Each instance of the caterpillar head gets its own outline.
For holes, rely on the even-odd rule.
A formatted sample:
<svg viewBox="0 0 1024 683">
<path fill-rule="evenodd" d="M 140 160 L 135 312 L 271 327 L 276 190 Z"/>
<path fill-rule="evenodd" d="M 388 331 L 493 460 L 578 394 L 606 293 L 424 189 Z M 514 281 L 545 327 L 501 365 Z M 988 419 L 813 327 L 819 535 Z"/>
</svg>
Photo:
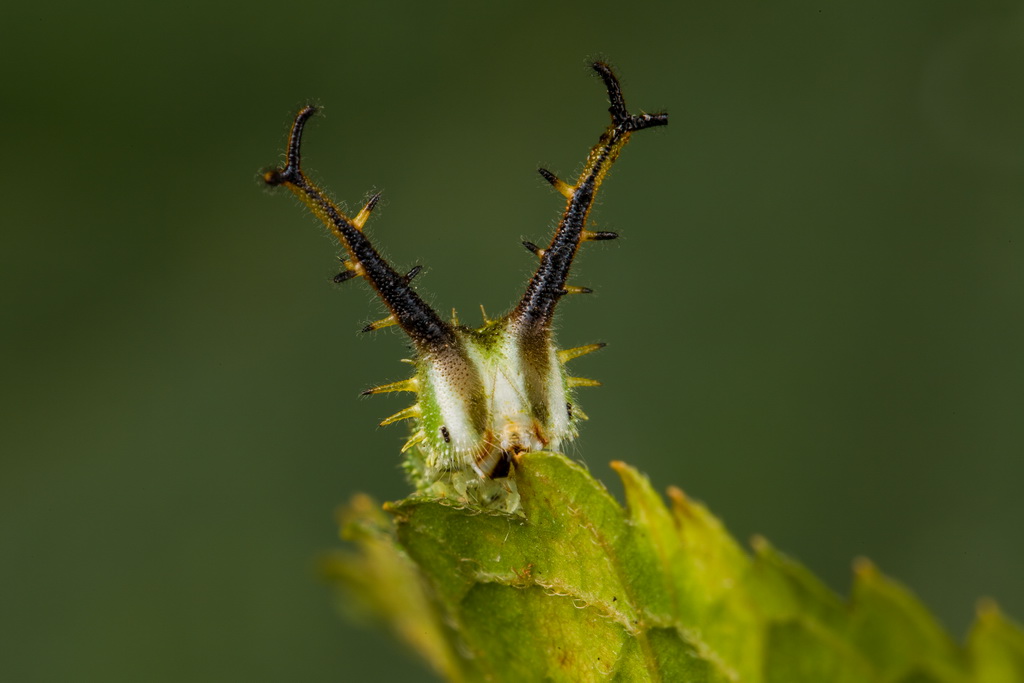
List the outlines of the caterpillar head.
<svg viewBox="0 0 1024 683">
<path fill-rule="evenodd" d="M 285 166 L 267 171 L 262 178 L 270 186 L 284 185 L 301 199 L 339 240 L 348 256 L 336 282 L 362 277 L 374 288 L 389 311 L 388 316 L 363 328 L 366 332 L 397 324 L 410 337 L 415 353 L 413 378 L 368 389 L 364 395 L 402 391 L 416 394 L 415 403 L 383 421 L 382 425 L 408 419 L 413 422 L 412 436 L 402 448 L 411 479 L 421 493 L 448 496 L 512 512 L 519 508 L 513 475 L 518 455 L 529 451 L 554 450 L 577 435 L 577 421 L 587 418 L 574 402 L 574 388 L 600 385 L 597 381 L 569 376 L 563 367 L 568 361 L 603 347 L 599 343 L 558 351 L 551 335 L 555 307 L 564 295 L 590 293 L 590 289 L 566 284 L 575 254 L 583 242 L 615 239 L 616 233 L 586 230 L 587 217 L 603 179 L 634 131 L 668 124 L 667 113 L 629 115 L 617 80 L 609 65 L 599 62 L 592 65 L 604 82 L 610 102 L 611 122 L 590 152 L 575 184 L 567 183 L 543 168 L 539 173 L 567 200 L 564 213 L 547 248 L 523 243 L 540 261 L 518 304 L 506 314 L 475 329 L 442 318 L 422 300 L 411 285 L 419 266 L 401 275 L 382 257 L 362 230 L 380 197 L 375 194 L 355 217 L 346 216 L 301 170 L 301 143 L 306 123 L 317 111 L 306 106 L 297 115 L 289 133 Z"/>
</svg>

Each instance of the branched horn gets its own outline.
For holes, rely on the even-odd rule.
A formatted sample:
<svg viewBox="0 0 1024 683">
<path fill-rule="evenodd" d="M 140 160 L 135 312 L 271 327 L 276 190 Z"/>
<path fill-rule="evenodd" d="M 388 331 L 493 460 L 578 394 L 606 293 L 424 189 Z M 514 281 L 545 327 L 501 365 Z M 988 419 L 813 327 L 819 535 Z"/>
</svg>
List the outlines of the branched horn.
<svg viewBox="0 0 1024 683">
<path fill-rule="evenodd" d="M 335 278 L 338 282 L 359 275 L 365 277 L 381 297 L 394 319 L 421 350 L 429 351 L 456 345 L 456 339 L 451 327 L 438 316 L 408 284 L 418 269 L 408 275 L 399 275 L 376 250 L 360 228 L 376 204 L 377 194 L 373 197 L 355 219 L 348 218 L 338 208 L 301 170 L 301 148 L 302 136 L 306 123 L 317 111 L 315 107 L 306 106 L 297 114 L 289 134 L 285 167 L 267 171 L 263 176 L 264 181 L 271 186 L 284 185 L 303 201 L 311 210 L 336 236 L 348 252 L 350 261 L 346 265 L 347 270 Z"/>
<path fill-rule="evenodd" d="M 566 289 L 566 280 L 575 254 L 584 236 L 584 226 L 598 189 L 606 174 L 633 132 L 651 127 L 667 125 L 669 116 L 665 113 L 632 115 L 628 113 L 619 83 L 610 66 L 602 62 L 596 62 L 591 66 L 600 76 L 605 84 L 610 102 L 609 110 L 612 121 L 588 156 L 585 167 L 574 186 L 570 186 L 547 170 L 541 170 L 542 175 L 557 189 L 568 197 L 567 206 L 549 247 L 536 250 L 541 256 L 540 263 L 517 307 L 510 313 L 510 322 L 527 334 L 534 333 L 546 334 L 550 328 L 555 306 Z M 589 239 L 611 239 L 614 233 L 592 233 Z"/>
</svg>

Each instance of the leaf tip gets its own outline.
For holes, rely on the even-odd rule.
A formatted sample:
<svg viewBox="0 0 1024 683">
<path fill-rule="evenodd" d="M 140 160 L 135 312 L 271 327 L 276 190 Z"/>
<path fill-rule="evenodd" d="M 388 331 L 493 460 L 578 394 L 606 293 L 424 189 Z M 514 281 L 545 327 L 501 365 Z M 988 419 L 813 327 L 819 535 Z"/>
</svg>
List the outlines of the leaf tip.
<svg viewBox="0 0 1024 683">
<path fill-rule="evenodd" d="M 865 581 L 876 580 L 879 576 L 879 571 L 875 564 L 869 559 L 865 557 L 856 557 L 853 562 L 853 571 L 856 578 L 861 581 Z"/>
<path fill-rule="evenodd" d="M 990 597 L 982 597 L 976 603 L 975 608 L 977 619 L 984 622 L 990 622 L 1001 618 L 1001 611 L 996 601 Z"/>
<path fill-rule="evenodd" d="M 766 538 L 759 534 L 755 534 L 750 538 L 749 543 L 754 552 L 758 555 L 762 556 L 768 554 L 772 549 L 770 544 Z"/>
<path fill-rule="evenodd" d="M 678 521 L 687 520 L 694 520 L 698 516 L 694 506 L 694 502 L 687 496 L 683 490 L 676 486 L 672 485 L 667 488 L 666 493 L 671 505 L 671 510 Z"/>
<path fill-rule="evenodd" d="M 372 497 L 364 493 L 355 493 L 348 503 L 340 506 L 335 510 L 334 517 L 339 529 L 341 538 L 348 540 L 355 540 L 361 536 L 361 532 L 367 529 L 378 529 L 386 527 L 388 523 L 387 519 L 382 515 L 380 506 Z"/>
<path fill-rule="evenodd" d="M 355 493 L 349 503 L 349 507 L 356 511 L 363 512 L 368 512 L 376 508 L 376 503 L 368 494 L 362 493 Z"/>
<path fill-rule="evenodd" d="M 633 495 L 642 490 L 649 487 L 646 477 L 633 467 L 623 461 L 615 460 L 609 463 L 610 466 L 620 478 L 625 488 L 628 500 L 633 493 Z"/>
</svg>

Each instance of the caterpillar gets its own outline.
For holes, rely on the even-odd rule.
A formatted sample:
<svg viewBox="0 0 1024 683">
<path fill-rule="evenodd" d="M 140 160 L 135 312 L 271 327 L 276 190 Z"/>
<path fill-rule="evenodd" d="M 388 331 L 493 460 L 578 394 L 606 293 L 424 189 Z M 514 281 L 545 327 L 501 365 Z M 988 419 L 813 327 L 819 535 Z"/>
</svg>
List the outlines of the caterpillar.
<svg viewBox="0 0 1024 683">
<path fill-rule="evenodd" d="M 362 329 L 368 332 L 397 324 L 410 339 L 415 356 L 413 377 L 365 390 L 364 396 L 403 391 L 416 395 L 413 404 L 380 422 L 381 426 L 411 419 L 413 432 L 401 449 L 409 478 L 420 494 L 455 498 L 462 503 L 513 513 L 520 505 L 514 474 L 521 453 L 556 449 L 578 435 L 578 423 L 588 418 L 575 402 L 575 389 L 601 385 L 598 381 L 569 375 L 565 368 L 569 361 L 602 348 L 602 342 L 560 350 L 553 339 L 552 322 L 557 303 L 566 295 L 591 293 L 589 288 L 566 284 L 570 269 L 581 243 L 616 239 L 615 232 L 587 230 L 587 219 L 599 188 L 633 132 L 668 124 L 668 113 L 629 114 L 618 80 L 608 64 L 598 61 L 591 65 L 603 81 L 609 99 L 611 122 L 590 152 L 574 185 L 541 167 L 538 172 L 566 199 L 565 209 L 548 246 L 523 243 L 540 261 L 519 302 L 507 313 L 475 329 L 440 317 L 417 293 L 411 284 L 420 267 L 401 273 L 378 253 L 363 229 L 381 196 L 375 193 L 354 217 L 346 216 L 301 169 L 302 133 L 317 109 L 308 105 L 297 113 L 288 135 L 284 166 L 262 173 L 267 186 L 286 186 L 333 232 L 346 252 L 342 270 L 334 279 L 338 284 L 361 276 L 376 291 L 390 314 Z"/>
</svg>

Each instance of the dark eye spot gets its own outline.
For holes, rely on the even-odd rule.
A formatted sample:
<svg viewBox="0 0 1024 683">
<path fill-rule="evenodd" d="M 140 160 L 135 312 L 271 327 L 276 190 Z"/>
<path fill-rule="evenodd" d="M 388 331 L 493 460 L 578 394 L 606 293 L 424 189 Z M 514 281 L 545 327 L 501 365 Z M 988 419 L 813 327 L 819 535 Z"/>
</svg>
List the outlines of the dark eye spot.
<svg viewBox="0 0 1024 683">
<path fill-rule="evenodd" d="M 572 404 L 567 402 L 566 406 L 567 412 L 568 417 L 571 419 L 573 415 Z"/>
<path fill-rule="evenodd" d="M 441 425 L 440 430 L 441 434 L 446 444 L 451 442 L 450 434 L 446 426 Z"/>
</svg>

